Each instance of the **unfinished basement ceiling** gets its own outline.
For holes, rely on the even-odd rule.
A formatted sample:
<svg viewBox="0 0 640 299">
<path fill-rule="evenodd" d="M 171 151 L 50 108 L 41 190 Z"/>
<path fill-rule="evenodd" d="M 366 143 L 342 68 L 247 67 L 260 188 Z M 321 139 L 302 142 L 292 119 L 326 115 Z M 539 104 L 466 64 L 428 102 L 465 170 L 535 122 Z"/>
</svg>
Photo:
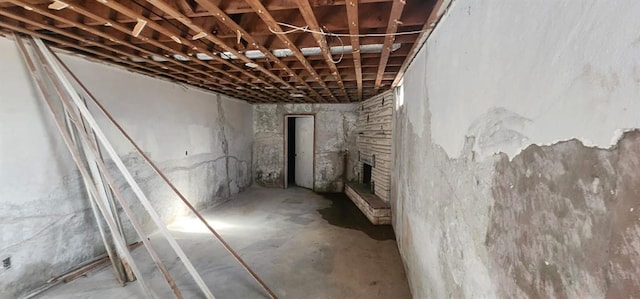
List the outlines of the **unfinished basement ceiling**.
<svg viewBox="0 0 640 299">
<path fill-rule="evenodd" d="M 121 65 L 131 70 L 169 79 L 215 91 L 254 103 L 267 102 L 351 102 L 360 101 L 389 89 L 424 31 L 430 29 L 435 20 L 428 20 L 437 1 L 417 0 L 229 0 L 67 0 L 53 1 L 31 0 L 0 0 L 0 28 L 41 38 L 54 47 Z M 325 33 L 321 35 L 296 28 Z M 330 34 L 345 34 L 339 37 Z"/>
</svg>

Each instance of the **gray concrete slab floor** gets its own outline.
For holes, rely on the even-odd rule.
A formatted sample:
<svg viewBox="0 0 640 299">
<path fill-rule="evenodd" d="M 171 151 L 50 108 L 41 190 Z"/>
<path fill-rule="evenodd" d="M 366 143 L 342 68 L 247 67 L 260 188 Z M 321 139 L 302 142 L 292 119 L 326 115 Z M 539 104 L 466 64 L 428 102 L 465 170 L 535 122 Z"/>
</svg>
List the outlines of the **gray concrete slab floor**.
<svg viewBox="0 0 640 299">
<path fill-rule="evenodd" d="M 411 298 L 404 270 L 391 226 L 372 226 L 344 194 L 317 194 L 302 188 L 276 189 L 253 187 L 235 196 L 228 202 L 202 212 L 208 220 L 280 298 Z M 251 278 L 217 242 L 204 226 L 193 217 L 184 217 L 168 226 L 217 299 L 232 298 L 269 298 Z M 120 288 L 114 277 L 111 268 L 107 267 L 66 284 L 62 284 L 46 291 L 38 298 L 144 298 L 137 281 Z M 196 284 L 161 235 L 153 233 L 151 239 L 185 298 L 204 298 Z M 173 298 L 173 293 L 155 267 L 143 246 L 133 252 L 134 258 L 144 274 L 143 276 L 160 298 Z"/>
</svg>

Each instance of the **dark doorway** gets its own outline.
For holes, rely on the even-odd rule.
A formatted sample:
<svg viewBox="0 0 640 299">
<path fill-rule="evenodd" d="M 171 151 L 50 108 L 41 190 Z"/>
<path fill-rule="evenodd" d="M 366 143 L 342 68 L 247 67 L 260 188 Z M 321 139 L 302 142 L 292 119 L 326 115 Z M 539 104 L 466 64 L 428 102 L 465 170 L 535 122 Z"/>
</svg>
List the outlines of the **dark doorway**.
<svg viewBox="0 0 640 299">
<path fill-rule="evenodd" d="M 296 144 L 295 137 L 296 129 L 295 131 L 296 125 L 296 119 L 293 117 L 287 117 L 287 136 L 288 140 L 287 145 L 287 178 L 288 186 L 295 186 L 295 168 Z"/>
</svg>

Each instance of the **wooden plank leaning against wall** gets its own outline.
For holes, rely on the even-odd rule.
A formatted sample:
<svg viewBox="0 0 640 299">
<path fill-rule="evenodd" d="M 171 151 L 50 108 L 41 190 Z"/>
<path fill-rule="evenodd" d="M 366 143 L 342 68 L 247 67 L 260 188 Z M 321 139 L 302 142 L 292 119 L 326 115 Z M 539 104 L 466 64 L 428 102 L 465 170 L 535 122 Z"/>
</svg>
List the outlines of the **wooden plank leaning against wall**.
<svg viewBox="0 0 640 299">
<path fill-rule="evenodd" d="M 363 162 L 372 166 L 371 180 L 374 187 L 374 194 L 386 202 L 389 202 L 389 193 L 390 185 L 392 137 L 393 127 L 392 123 L 393 107 L 393 93 L 391 90 L 373 97 L 361 103 L 360 111 L 357 123 L 357 145 L 359 152 L 359 157 L 356 169 L 359 182 L 363 182 Z"/>
</svg>

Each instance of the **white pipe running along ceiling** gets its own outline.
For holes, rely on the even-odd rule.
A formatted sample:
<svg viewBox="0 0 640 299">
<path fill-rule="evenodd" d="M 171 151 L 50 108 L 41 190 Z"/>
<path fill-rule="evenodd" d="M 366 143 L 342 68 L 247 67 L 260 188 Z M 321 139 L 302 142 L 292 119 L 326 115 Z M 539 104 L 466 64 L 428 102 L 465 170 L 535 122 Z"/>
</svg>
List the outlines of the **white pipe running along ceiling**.
<svg viewBox="0 0 640 299">
<path fill-rule="evenodd" d="M 360 53 L 382 53 L 383 44 L 360 45 Z M 346 46 L 335 46 L 330 48 L 331 54 L 336 55 L 340 55 L 351 54 L 353 51 L 352 46 L 348 45 Z M 159 62 L 164 62 L 168 61 L 168 57 L 172 57 L 177 60 L 182 61 L 188 61 L 189 57 L 175 54 L 177 55 L 165 56 L 158 55 L 148 56 L 153 60 Z M 300 48 L 301 53 L 305 56 L 313 56 L 322 55 L 321 47 Z M 260 59 L 267 58 L 265 54 L 258 50 L 248 50 L 243 53 L 247 58 L 254 59 Z M 289 57 L 294 56 L 293 50 L 288 49 L 276 49 L 271 52 L 278 58 Z M 196 53 L 195 56 L 197 59 L 205 61 L 214 59 L 211 55 L 203 53 Z M 229 52 L 220 52 L 220 57 L 224 59 L 237 59 L 237 57 Z M 401 47 L 401 43 L 393 43 L 391 51 L 393 52 L 397 50 Z M 145 61 L 141 58 L 137 58 L 129 57 L 130 61 L 139 62 Z"/>
<path fill-rule="evenodd" d="M 360 45 L 360 53 L 382 53 L 383 44 Z M 351 45 L 346 46 L 338 46 L 330 47 L 331 54 L 338 55 L 347 54 L 351 54 L 353 50 Z M 313 56 L 322 55 L 321 47 L 309 47 L 307 48 L 301 48 L 300 50 L 304 56 Z M 277 57 L 280 58 L 294 56 L 293 50 L 288 49 L 276 49 L 271 52 Z M 251 50 L 243 52 L 247 58 L 254 59 L 259 59 L 266 58 L 265 54 L 258 50 Z M 222 52 L 221 57 L 227 59 L 238 59 L 229 52 Z M 397 50 L 402 46 L 399 42 L 392 45 L 392 52 Z"/>
</svg>

